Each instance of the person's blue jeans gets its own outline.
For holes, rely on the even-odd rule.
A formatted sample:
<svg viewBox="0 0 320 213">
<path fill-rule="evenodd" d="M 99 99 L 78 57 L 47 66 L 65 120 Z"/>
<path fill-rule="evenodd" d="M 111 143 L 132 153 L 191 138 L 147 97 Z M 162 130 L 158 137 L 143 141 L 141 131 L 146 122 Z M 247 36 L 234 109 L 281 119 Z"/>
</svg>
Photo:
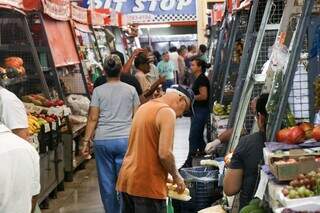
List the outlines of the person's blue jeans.
<svg viewBox="0 0 320 213">
<path fill-rule="evenodd" d="M 192 167 L 192 159 L 197 152 L 198 151 L 203 152 L 205 149 L 206 144 L 204 138 L 204 129 L 209 117 L 210 113 L 209 108 L 207 107 L 199 107 L 195 106 L 194 109 L 194 114 L 191 118 L 191 124 L 189 136 L 189 151 L 187 159 L 183 167 Z"/>
<path fill-rule="evenodd" d="M 166 89 L 167 89 L 171 87 L 174 83 L 174 80 L 166 80 L 164 85 L 163 86 L 163 90 L 165 93 Z"/>
<path fill-rule="evenodd" d="M 116 188 L 117 177 L 122 165 L 123 159 L 127 150 L 128 145 L 128 141 L 127 137 L 122 139 L 100 140 L 94 140 L 94 151 L 95 155 L 98 174 L 98 178 L 101 198 L 104 206 L 105 211 L 109 213 L 120 213 L 120 202 L 117 195 Z"/>
</svg>

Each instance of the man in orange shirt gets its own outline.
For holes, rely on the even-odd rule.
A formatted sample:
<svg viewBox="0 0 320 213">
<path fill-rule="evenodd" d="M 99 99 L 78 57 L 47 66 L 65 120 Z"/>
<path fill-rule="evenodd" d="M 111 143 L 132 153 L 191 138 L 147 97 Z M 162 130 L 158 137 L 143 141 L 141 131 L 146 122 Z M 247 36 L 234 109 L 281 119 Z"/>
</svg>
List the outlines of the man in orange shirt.
<svg viewBox="0 0 320 213">
<path fill-rule="evenodd" d="M 174 184 L 177 184 L 177 192 L 182 193 L 185 189 L 185 184 L 183 179 L 176 168 L 173 152 L 173 143 L 176 118 L 181 117 L 191 108 L 194 100 L 194 96 L 192 91 L 181 86 L 175 85 L 166 91 L 166 94 L 160 98 L 152 100 L 140 107 L 137 112 L 133 120 L 129 141 L 129 145 L 127 153 L 124 159 L 123 164 L 118 177 L 117 190 L 121 192 L 122 206 L 122 213 L 166 213 L 167 183 L 168 173 L 172 176 Z"/>
</svg>

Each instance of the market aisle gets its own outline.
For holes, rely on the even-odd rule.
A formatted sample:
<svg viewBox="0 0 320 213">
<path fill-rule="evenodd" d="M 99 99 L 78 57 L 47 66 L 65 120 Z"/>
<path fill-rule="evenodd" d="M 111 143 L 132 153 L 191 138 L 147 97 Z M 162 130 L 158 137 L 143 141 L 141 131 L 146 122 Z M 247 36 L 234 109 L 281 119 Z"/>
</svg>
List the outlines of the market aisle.
<svg viewBox="0 0 320 213">
<path fill-rule="evenodd" d="M 42 213 L 104 213 L 104 212 L 100 198 L 98 183 L 97 178 L 97 174 L 94 160 L 93 160 L 86 164 L 86 170 L 78 171 L 75 176 L 74 181 L 70 183 L 65 183 L 65 192 L 58 192 L 58 199 L 50 200 L 50 210 L 42 210 Z M 188 138 L 189 132 L 190 122 L 189 118 L 184 118 L 177 120 L 177 125 L 175 137 L 175 142 L 174 151 L 176 158 L 176 162 L 178 167 L 182 166 L 187 156 L 188 150 Z"/>
</svg>

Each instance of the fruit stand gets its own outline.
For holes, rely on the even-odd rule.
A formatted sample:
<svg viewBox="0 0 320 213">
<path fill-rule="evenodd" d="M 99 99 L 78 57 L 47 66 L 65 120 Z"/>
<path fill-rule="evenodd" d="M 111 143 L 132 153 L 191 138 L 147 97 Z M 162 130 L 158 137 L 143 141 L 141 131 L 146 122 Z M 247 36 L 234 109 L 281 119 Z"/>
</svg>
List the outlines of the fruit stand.
<svg viewBox="0 0 320 213">
<path fill-rule="evenodd" d="M 76 43 L 77 49 L 84 71 L 86 79 L 90 94 L 92 94 L 93 88 L 93 83 L 102 73 L 103 68 L 102 65 L 102 61 L 103 59 L 100 50 L 97 45 L 98 43 L 92 30 L 89 24 L 90 20 L 89 11 L 86 9 L 73 4 L 71 4 L 71 22 L 74 38 Z"/>
<path fill-rule="evenodd" d="M 51 76 L 54 83 L 58 89 L 58 94 L 70 108 L 66 121 L 66 125 L 60 129 L 61 136 L 64 146 L 64 171 L 65 175 L 64 179 L 71 182 L 74 171 L 86 160 L 81 155 L 81 141 L 86 125 L 86 118 L 89 106 L 89 101 L 88 97 L 90 97 L 85 73 L 81 63 L 70 21 L 71 14 L 70 1 L 53 2 L 49 1 L 42 1 L 43 11 L 30 14 L 30 18 L 33 24 L 44 31 L 45 35 L 41 35 L 34 32 L 34 36 L 39 36 L 38 44 L 44 44 L 47 48 L 48 65 L 52 68 Z M 63 37 L 65 39 L 58 39 Z"/>
<path fill-rule="evenodd" d="M 276 28 L 277 36 L 268 61 L 258 75 L 256 71 L 259 62 L 258 57 L 263 50 L 263 41 L 267 35 L 267 30 L 274 26 L 270 26 L 269 22 L 274 18 L 271 14 L 271 5 L 275 2 L 268 0 L 265 5 L 264 13 L 248 67 L 247 75 L 242 84 L 241 96 L 234 98 L 239 98 L 237 112 L 233 122 L 234 130 L 228 149 L 230 151 L 236 147 L 249 114 L 250 99 L 261 93 L 269 93 L 269 100 L 266 108 L 269 114 L 267 126 L 267 140 L 263 153 L 265 162 L 261 165 L 260 180 L 255 196 L 261 200 L 254 200 L 239 212 L 249 212 L 254 211 L 265 212 L 269 210 L 275 212 L 315 212 L 319 210 L 319 167 L 319 153 L 320 147 L 319 136 L 317 99 L 313 98 L 318 89 L 319 61 L 315 58 L 319 55 L 316 35 L 320 24 L 316 24 L 319 19 L 319 2 L 313 1 L 295 1 L 285 2 L 285 6 L 281 11 L 281 22 Z"/>
<path fill-rule="evenodd" d="M 29 141 L 34 145 L 40 156 L 40 171 L 41 191 L 39 197 L 39 202 L 41 202 L 64 180 L 63 147 L 61 140 L 60 130 L 66 123 L 66 116 L 70 110 L 64 105 L 64 101 L 58 98 L 56 85 L 50 84 L 49 66 L 44 65 L 42 56 L 46 53 L 47 49 L 40 45 L 35 38 L 33 26 L 29 16 L 29 11 L 33 9 L 29 1 L 0 1 L 1 9 L 0 28 L 1 26 L 1 43 L 0 47 L 1 57 L 1 69 L 0 80 L 3 86 L 17 95 L 25 104 L 28 115 L 29 132 L 30 136 Z"/>
</svg>

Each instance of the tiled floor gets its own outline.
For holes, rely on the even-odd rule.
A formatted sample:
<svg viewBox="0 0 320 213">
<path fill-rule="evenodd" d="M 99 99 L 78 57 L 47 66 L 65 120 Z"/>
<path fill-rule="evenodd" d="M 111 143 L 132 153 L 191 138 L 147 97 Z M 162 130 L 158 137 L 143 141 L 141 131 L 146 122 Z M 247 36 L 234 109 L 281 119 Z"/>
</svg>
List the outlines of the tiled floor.
<svg viewBox="0 0 320 213">
<path fill-rule="evenodd" d="M 58 192 L 58 199 L 50 200 L 50 209 L 46 210 L 42 210 L 43 213 L 104 213 L 104 212 L 100 198 L 98 182 L 97 181 L 97 174 L 95 166 L 95 162 L 93 160 L 86 164 L 86 169 L 78 172 L 77 173 L 72 183 L 65 183 L 65 192 Z M 174 152 L 176 159 L 176 163 L 179 168 L 184 162 L 186 158 L 188 151 L 188 139 L 190 123 L 190 120 L 186 118 L 182 118 L 177 121 L 176 132 L 175 137 Z"/>
</svg>

